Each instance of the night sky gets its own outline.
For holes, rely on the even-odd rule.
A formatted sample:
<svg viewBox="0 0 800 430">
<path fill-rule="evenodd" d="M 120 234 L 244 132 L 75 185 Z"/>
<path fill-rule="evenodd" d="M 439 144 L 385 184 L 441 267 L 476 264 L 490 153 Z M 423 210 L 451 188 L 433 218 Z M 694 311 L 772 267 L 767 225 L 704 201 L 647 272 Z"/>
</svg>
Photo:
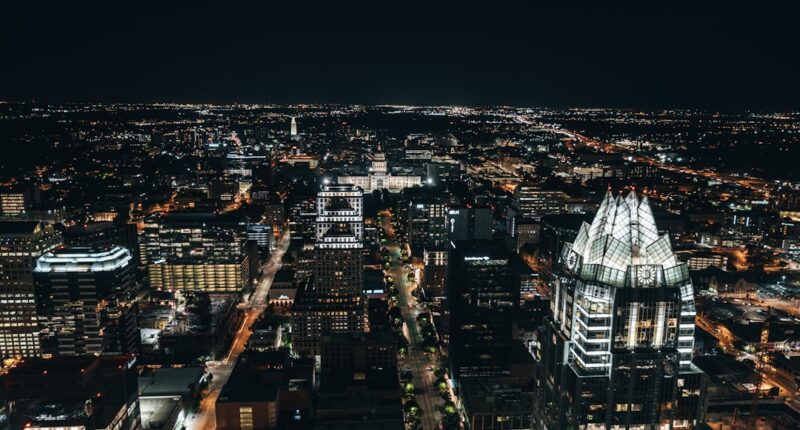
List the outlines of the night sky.
<svg viewBox="0 0 800 430">
<path fill-rule="evenodd" d="M 692 107 L 726 110 L 746 109 L 775 110 L 800 108 L 800 42 L 797 7 L 770 5 L 736 6 L 724 3 L 700 6 L 656 6 L 648 1 L 632 6 L 558 6 L 556 2 L 444 2 L 340 1 L 298 2 L 294 1 L 249 3 L 224 1 L 218 3 L 165 1 L 157 2 L 29 2 L 16 6 L 4 5 L 0 16 L 0 99 L 58 101 L 308 102 L 440 104 L 508 104 L 524 106 L 658 107 Z"/>
</svg>

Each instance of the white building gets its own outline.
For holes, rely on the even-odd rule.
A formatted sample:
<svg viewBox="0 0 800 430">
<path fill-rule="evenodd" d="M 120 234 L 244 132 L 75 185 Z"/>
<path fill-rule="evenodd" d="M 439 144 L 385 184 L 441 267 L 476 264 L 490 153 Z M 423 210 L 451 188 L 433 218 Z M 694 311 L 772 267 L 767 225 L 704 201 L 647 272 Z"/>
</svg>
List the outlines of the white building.
<svg viewBox="0 0 800 430">
<path fill-rule="evenodd" d="M 371 165 L 368 176 L 342 176 L 338 178 L 338 183 L 343 184 L 352 184 L 361 188 L 366 192 L 371 192 L 375 190 L 387 189 L 391 192 L 399 192 L 406 188 L 423 185 L 421 176 L 394 176 L 388 173 L 388 165 L 384 154 L 380 151 L 371 156 Z"/>
</svg>

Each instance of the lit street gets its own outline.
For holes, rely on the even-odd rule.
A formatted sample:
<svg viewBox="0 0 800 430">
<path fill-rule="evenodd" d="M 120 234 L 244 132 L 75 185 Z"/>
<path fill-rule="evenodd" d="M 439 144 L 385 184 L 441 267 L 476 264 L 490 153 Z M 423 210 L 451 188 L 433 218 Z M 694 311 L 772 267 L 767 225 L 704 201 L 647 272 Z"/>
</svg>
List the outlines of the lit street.
<svg viewBox="0 0 800 430">
<path fill-rule="evenodd" d="M 267 296 L 274 277 L 281 266 L 281 260 L 289 244 L 289 232 L 287 231 L 280 239 L 270 257 L 262 266 L 262 278 L 251 295 L 244 307 L 245 315 L 243 322 L 237 333 L 225 358 L 217 363 L 208 364 L 208 371 L 213 377 L 206 396 L 202 400 L 196 413 L 188 416 L 185 422 L 186 429 L 191 430 L 212 429 L 216 428 L 214 405 L 221 391 L 231 374 L 234 365 L 239 355 L 245 348 L 251 334 L 250 329 L 266 308 L 268 303 Z"/>
<path fill-rule="evenodd" d="M 401 309 L 404 322 L 404 332 L 409 342 L 408 352 L 405 358 L 399 361 L 400 370 L 412 370 L 412 382 L 416 389 L 416 399 L 422 411 L 421 422 L 423 429 L 428 430 L 438 429 L 441 421 L 441 414 L 439 410 L 444 403 L 435 384 L 436 377 L 434 371 L 438 365 L 433 354 L 426 353 L 421 350 L 422 337 L 420 333 L 416 318 L 420 311 L 420 306 L 411 293 L 413 287 L 407 280 L 407 271 L 403 268 L 400 249 L 395 239 L 395 235 L 391 225 L 391 214 L 387 212 L 382 212 L 384 229 L 387 237 L 387 249 L 391 252 L 390 269 L 389 274 L 394 278 L 399 291 L 398 300 L 398 305 Z"/>
</svg>

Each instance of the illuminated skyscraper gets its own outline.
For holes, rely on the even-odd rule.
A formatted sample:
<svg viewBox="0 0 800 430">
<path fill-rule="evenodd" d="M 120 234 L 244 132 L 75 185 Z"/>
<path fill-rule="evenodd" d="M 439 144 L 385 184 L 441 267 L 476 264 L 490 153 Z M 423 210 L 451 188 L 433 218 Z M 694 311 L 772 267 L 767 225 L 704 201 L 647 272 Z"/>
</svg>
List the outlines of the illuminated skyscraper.
<svg viewBox="0 0 800 430">
<path fill-rule="evenodd" d="M 134 267 L 131 253 L 126 248 L 118 246 L 104 249 L 90 248 L 59 248 L 38 258 L 34 274 L 37 310 L 43 322 L 42 340 L 44 352 L 61 355 L 72 355 L 108 353 L 117 354 L 138 352 L 140 341 L 134 301 Z"/>
<path fill-rule="evenodd" d="M 296 136 L 298 133 L 297 129 L 297 125 L 295 117 L 292 117 L 291 119 L 290 130 L 290 135 L 292 136 Z"/>
<path fill-rule="evenodd" d="M 584 222 L 574 242 L 565 244 L 558 261 L 555 284 L 551 290 L 551 317 L 547 320 L 540 337 L 538 394 L 534 404 L 535 429 L 577 428 L 586 429 L 657 429 L 692 428 L 702 419 L 704 412 L 705 376 L 692 362 L 695 309 L 693 288 L 686 264 L 678 261 L 672 251 L 668 236 L 659 236 L 647 198 L 639 200 L 633 192 L 625 198 L 612 196 L 609 192 L 601 205 L 591 225 Z"/>
<path fill-rule="evenodd" d="M 408 241 L 413 256 L 423 256 L 423 251 L 446 250 L 448 241 L 448 225 L 447 221 L 448 205 L 448 199 L 444 196 L 427 195 L 409 199 L 408 212 Z"/>
<path fill-rule="evenodd" d="M 363 212 L 363 194 L 361 189 L 352 185 L 326 185 L 317 195 L 317 213 L 315 254 L 317 258 L 313 273 L 316 292 L 338 294 L 360 296 L 363 285 L 363 247 L 364 235 Z"/>
<path fill-rule="evenodd" d="M 0 354 L 2 358 L 11 357 L 31 357 L 40 355 L 39 331 L 34 293 L 33 271 L 37 257 L 61 244 L 61 235 L 50 226 L 42 223 L 18 221 L 20 222 L 0 222 L 0 304 Z"/>
<path fill-rule="evenodd" d="M 294 349 L 301 355 L 318 355 L 320 335 L 335 333 L 355 333 L 364 331 L 363 266 L 364 227 L 363 222 L 363 192 L 358 186 L 341 185 L 325 185 L 317 196 L 315 258 L 312 280 L 299 290 L 294 302 L 292 320 Z"/>
</svg>

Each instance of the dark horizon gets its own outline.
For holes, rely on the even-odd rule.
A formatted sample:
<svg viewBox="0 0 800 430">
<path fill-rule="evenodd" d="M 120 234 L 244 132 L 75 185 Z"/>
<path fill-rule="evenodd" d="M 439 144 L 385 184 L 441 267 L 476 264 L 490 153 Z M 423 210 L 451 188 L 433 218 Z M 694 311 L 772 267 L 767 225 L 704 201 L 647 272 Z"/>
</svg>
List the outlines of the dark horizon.
<svg viewBox="0 0 800 430">
<path fill-rule="evenodd" d="M 757 5 L 748 7 L 704 5 L 665 9 L 649 5 L 601 7 L 542 6 L 509 0 L 482 6 L 476 2 L 425 4 L 415 3 L 371 3 L 359 1 L 333 5 L 320 2 L 269 5 L 240 2 L 201 5 L 179 2 L 167 5 L 145 2 L 143 6 L 89 2 L 54 5 L 16 5 L 3 18 L 0 46 L 8 63 L 0 72 L 0 99 L 11 101 L 155 103 L 317 103 L 553 107 L 783 111 L 800 108 L 800 89 L 792 6 Z"/>
</svg>

